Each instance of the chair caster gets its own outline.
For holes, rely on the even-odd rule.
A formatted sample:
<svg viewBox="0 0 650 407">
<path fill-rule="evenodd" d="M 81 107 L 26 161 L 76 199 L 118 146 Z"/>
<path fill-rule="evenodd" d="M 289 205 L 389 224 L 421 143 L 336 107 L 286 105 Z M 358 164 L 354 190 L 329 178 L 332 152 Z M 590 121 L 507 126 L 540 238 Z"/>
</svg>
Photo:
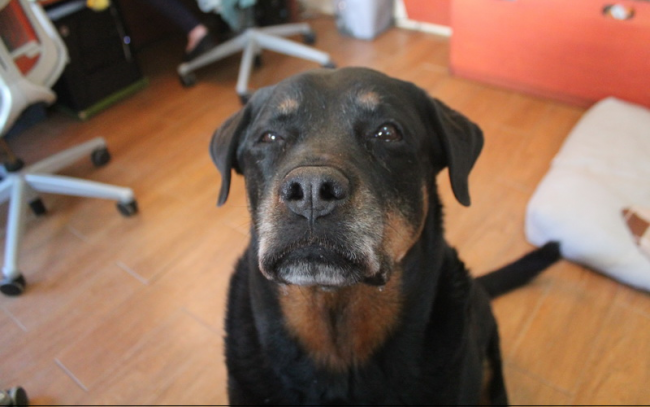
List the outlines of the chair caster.
<svg viewBox="0 0 650 407">
<path fill-rule="evenodd" d="M 3 164 L 4 167 L 6 172 L 11 173 L 20 171 L 24 166 L 25 165 L 23 161 L 21 159 L 17 158 L 16 159 Z"/>
<path fill-rule="evenodd" d="M 138 209 L 137 202 L 134 200 L 126 203 L 121 202 L 117 203 L 117 208 L 121 215 L 125 217 L 130 217 L 134 215 L 138 212 Z"/>
<path fill-rule="evenodd" d="M 254 66 L 255 68 L 259 68 L 263 66 L 263 60 L 261 54 L 256 54 L 254 60 Z"/>
<path fill-rule="evenodd" d="M 21 387 L 15 387 L 11 389 L 6 391 L 0 391 L 0 406 L 28 406 L 28 402 L 29 403 L 26 391 Z"/>
<path fill-rule="evenodd" d="M 251 94 L 249 93 L 242 93 L 244 94 L 239 94 L 240 101 L 242 105 L 246 105 L 249 100 L 250 100 L 251 96 Z"/>
<path fill-rule="evenodd" d="M 95 167 L 100 167 L 106 165 L 111 159 L 110 153 L 107 148 L 103 147 L 102 148 L 98 148 L 94 150 L 91 154 L 91 158 L 92 162 Z"/>
<path fill-rule="evenodd" d="M 47 210 L 41 198 L 37 198 L 28 203 L 34 215 L 39 216 L 46 214 Z"/>
<path fill-rule="evenodd" d="M 22 275 L 18 275 L 20 276 L 14 279 L 3 278 L 0 282 L 0 292 L 7 296 L 17 296 L 21 295 L 24 291 L 26 286 L 26 281 Z"/>
<path fill-rule="evenodd" d="M 183 87 L 191 87 L 195 85 L 197 81 L 196 75 L 191 72 L 184 75 L 179 75 L 179 79 Z"/>
<path fill-rule="evenodd" d="M 335 69 L 337 67 L 335 63 L 332 61 L 330 61 L 322 65 L 323 68 L 331 69 Z"/>
<path fill-rule="evenodd" d="M 312 45 L 315 44 L 316 40 L 316 33 L 312 31 L 311 32 L 303 34 L 302 37 L 304 43 L 308 45 Z"/>
</svg>

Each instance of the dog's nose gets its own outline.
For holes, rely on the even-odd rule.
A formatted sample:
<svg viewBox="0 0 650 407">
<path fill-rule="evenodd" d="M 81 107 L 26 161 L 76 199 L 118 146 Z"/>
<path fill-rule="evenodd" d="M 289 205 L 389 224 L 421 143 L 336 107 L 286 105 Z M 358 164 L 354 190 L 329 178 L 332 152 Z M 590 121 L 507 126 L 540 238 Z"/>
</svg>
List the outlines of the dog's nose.
<svg viewBox="0 0 650 407">
<path fill-rule="evenodd" d="M 281 199 L 291 211 L 304 217 L 311 222 L 330 213 L 347 200 L 349 193 L 349 180 L 338 170 L 330 167 L 307 166 L 297 168 L 289 172 L 282 183 L 280 193 Z"/>
</svg>

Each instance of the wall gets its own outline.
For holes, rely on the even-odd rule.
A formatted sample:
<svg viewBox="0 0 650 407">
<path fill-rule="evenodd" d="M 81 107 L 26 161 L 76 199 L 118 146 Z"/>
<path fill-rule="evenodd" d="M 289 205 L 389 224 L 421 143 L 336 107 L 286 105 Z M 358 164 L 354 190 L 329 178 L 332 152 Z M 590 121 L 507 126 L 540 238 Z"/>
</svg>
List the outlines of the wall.
<svg viewBox="0 0 650 407">
<path fill-rule="evenodd" d="M 452 32 L 450 25 L 450 16 L 451 0 L 395 0 L 395 9 L 394 13 L 396 25 L 401 28 L 423 31 L 446 36 L 450 36 Z M 301 4 L 307 11 L 327 14 L 331 15 L 335 14 L 334 0 L 300 0 Z"/>
<path fill-rule="evenodd" d="M 333 0 L 300 0 L 300 2 L 306 10 L 318 12 L 330 15 L 334 15 L 334 9 Z"/>
</svg>

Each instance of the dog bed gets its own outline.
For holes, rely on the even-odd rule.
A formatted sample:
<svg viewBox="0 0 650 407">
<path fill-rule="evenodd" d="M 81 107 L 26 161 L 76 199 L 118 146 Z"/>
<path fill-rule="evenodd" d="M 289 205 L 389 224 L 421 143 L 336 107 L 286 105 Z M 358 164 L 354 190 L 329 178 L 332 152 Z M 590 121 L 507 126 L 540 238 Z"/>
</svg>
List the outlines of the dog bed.
<svg viewBox="0 0 650 407">
<path fill-rule="evenodd" d="M 611 97 L 599 102 L 586 112 L 569 135 L 528 204 L 525 229 L 528 240 L 533 244 L 539 246 L 549 241 L 559 241 L 563 257 L 589 267 L 631 286 L 650 291 L 650 110 Z"/>
</svg>

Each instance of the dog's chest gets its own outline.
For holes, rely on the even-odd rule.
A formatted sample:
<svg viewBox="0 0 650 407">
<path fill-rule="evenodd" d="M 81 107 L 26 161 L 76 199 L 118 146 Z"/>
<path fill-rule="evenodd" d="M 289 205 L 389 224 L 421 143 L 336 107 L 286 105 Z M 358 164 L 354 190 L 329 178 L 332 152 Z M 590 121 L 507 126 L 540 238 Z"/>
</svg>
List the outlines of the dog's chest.
<svg viewBox="0 0 650 407">
<path fill-rule="evenodd" d="M 398 278 L 393 278 L 385 287 L 359 286 L 343 288 L 329 293 L 313 287 L 288 286 L 282 289 L 280 295 L 280 304 L 287 328 L 292 335 L 297 338 L 304 350 L 319 366 L 338 371 L 363 364 L 384 342 L 397 324 L 400 310 L 400 296 Z"/>
</svg>

